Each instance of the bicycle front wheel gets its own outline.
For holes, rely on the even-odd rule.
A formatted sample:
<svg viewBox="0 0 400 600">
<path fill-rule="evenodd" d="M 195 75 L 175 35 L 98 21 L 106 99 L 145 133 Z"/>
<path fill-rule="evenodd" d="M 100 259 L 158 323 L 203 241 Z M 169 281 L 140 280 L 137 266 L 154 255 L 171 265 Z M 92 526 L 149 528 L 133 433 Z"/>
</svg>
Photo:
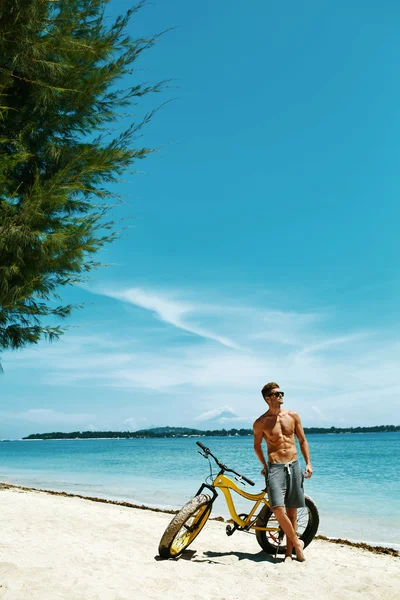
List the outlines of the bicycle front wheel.
<svg viewBox="0 0 400 600">
<path fill-rule="evenodd" d="M 204 494 L 200 494 L 187 503 L 174 517 L 166 529 L 159 543 L 159 555 L 163 558 L 177 558 L 190 545 L 200 532 L 206 523 L 210 515 L 212 508 L 211 496 Z"/>
<path fill-rule="evenodd" d="M 277 520 L 269 506 L 264 506 L 259 515 L 256 525 L 262 527 L 276 527 L 276 530 L 270 531 L 256 530 L 256 537 L 257 541 L 263 550 L 269 554 L 276 554 L 278 549 L 278 554 L 286 554 L 286 536 L 280 539 L 281 530 Z M 307 547 L 315 536 L 317 532 L 319 524 L 319 513 L 317 507 L 314 502 L 309 496 L 305 496 L 306 507 L 297 509 L 297 534 L 304 543 L 304 547 Z"/>
</svg>

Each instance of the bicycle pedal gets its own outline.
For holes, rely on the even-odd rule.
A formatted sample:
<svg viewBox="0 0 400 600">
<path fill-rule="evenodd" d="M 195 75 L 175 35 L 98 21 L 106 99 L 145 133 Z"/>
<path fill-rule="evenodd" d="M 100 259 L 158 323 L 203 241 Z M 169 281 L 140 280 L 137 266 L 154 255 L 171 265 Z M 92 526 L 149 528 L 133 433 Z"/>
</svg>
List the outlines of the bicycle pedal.
<svg viewBox="0 0 400 600">
<path fill-rule="evenodd" d="M 234 529 L 231 525 L 227 525 L 226 528 L 226 535 L 229 536 L 233 535 L 234 531 Z"/>
</svg>

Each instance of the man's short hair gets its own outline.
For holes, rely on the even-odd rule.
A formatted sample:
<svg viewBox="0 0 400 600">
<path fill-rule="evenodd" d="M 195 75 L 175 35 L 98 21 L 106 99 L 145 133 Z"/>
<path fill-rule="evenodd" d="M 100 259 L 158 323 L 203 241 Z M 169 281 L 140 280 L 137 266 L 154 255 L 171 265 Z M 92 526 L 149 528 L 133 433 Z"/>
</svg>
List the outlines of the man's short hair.
<svg viewBox="0 0 400 600">
<path fill-rule="evenodd" d="M 281 387 L 275 382 L 269 382 L 262 388 L 261 392 L 264 399 L 268 396 L 269 396 L 273 389 Z"/>
</svg>

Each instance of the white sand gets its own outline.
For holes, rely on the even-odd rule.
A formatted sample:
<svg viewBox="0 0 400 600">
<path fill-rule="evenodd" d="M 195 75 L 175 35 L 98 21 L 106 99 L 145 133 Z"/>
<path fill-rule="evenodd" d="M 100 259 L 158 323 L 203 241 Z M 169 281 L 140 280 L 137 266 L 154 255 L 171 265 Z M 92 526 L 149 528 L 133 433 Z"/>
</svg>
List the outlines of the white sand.
<svg viewBox="0 0 400 600">
<path fill-rule="evenodd" d="M 14 489 L 0 489 L 1 522 L 0 549 L 0 599 L 13 600 L 104 600 L 181 599 L 206 600 L 316 599 L 373 599 L 398 600 L 400 596 L 400 559 L 395 557 L 375 554 L 367 551 L 316 540 L 305 550 L 307 562 L 283 563 L 262 552 L 253 534 L 238 532 L 227 538 L 224 523 L 210 521 L 183 557 L 177 560 L 160 560 L 157 555 L 158 543 L 171 515 L 37 492 Z"/>
</svg>

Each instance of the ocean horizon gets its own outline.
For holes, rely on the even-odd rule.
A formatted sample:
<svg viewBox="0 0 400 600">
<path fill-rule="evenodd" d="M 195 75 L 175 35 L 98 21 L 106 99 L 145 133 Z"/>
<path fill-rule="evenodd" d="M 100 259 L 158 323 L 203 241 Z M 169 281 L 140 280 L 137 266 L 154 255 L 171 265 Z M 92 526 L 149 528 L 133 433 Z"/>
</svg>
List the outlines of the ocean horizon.
<svg viewBox="0 0 400 600">
<path fill-rule="evenodd" d="M 102 438 L 62 440 L 11 440 L 0 444 L 0 480 L 12 484 L 129 502 L 164 509 L 178 509 L 192 497 L 210 472 L 208 462 L 197 453 L 196 436 L 178 438 Z M 400 432 L 385 433 L 308 434 L 314 473 L 312 479 L 305 481 L 305 491 L 317 504 L 321 517 L 319 535 L 400 549 L 400 499 L 398 479 Z M 256 482 L 255 487 L 246 486 L 247 492 L 256 493 L 264 487 L 260 464 L 254 455 L 252 436 L 236 436 L 212 437 L 198 436 L 224 463 Z M 213 516 L 229 516 L 224 500 L 220 494 L 213 509 Z M 237 495 L 237 512 L 245 512 L 248 503 Z"/>
</svg>

